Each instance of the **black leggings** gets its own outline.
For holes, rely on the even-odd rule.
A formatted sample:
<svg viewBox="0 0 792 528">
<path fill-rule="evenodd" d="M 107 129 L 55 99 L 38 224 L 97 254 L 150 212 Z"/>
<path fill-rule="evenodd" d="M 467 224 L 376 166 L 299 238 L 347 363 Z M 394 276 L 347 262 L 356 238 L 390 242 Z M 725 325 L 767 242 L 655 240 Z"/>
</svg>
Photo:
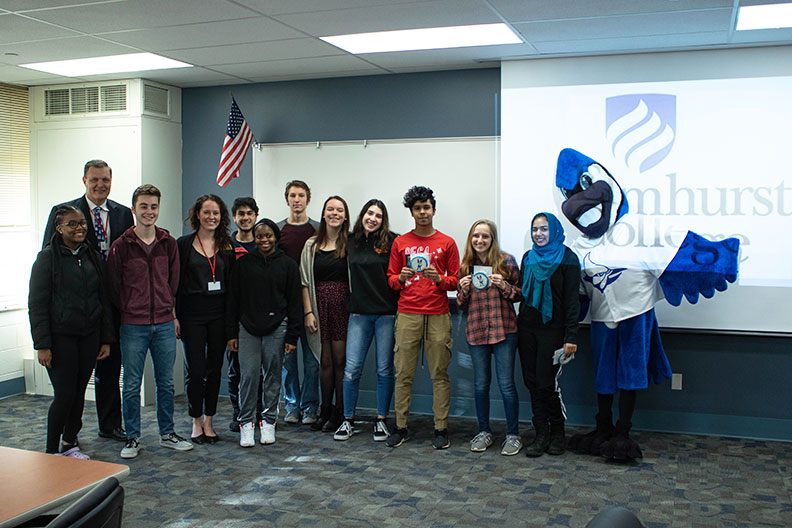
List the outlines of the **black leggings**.
<svg viewBox="0 0 792 528">
<path fill-rule="evenodd" d="M 206 323 L 193 323 L 188 320 L 180 321 L 181 327 L 181 338 L 183 342 L 186 368 L 186 388 L 188 400 L 189 415 L 195 419 L 203 415 L 212 416 L 216 414 L 224 352 L 226 345 L 224 319 L 220 318 Z"/>
<path fill-rule="evenodd" d="M 52 365 L 47 371 L 53 387 L 54 397 L 48 412 L 46 453 L 59 453 L 61 437 L 66 444 L 74 444 L 82 427 L 82 416 L 84 404 L 85 391 L 96 361 L 100 346 L 100 334 L 96 332 L 84 337 L 52 334 Z"/>
<path fill-rule="evenodd" d="M 553 365 L 553 352 L 563 345 L 563 327 L 557 328 L 549 327 L 539 328 L 529 325 L 518 319 L 518 347 L 524 382 L 530 393 L 534 426 L 540 429 L 545 429 L 549 423 L 564 423 L 565 416 L 559 390 L 555 380 L 559 370 L 559 365 Z"/>
</svg>

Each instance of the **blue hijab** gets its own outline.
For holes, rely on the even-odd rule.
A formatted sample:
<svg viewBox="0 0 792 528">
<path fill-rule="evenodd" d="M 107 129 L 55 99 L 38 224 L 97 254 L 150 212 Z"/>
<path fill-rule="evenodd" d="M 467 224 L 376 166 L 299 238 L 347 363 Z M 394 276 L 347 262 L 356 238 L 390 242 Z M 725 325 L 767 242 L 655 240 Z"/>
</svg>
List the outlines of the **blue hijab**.
<svg viewBox="0 0 792 528">
<path fill-rule="evenodd" d="M 527 253 L 523 261 L 523 275 L 522 294 L 528 305 L 538 310 L 542 315 L 542 320 L 545 324 L 552 319 L 553 305 L 550 278 L 562 261 L 565 251 L 564 241 L 565 237 L 563 228 L 557 217 L 550 213 L 545 212 L 536 214 L 531 222 L 531 227 L 538 216 L 544 215 L 547 219 L 549 231 L 547 244 L 540 247 L 534 243 L 531 251 Z"/>
</svg>

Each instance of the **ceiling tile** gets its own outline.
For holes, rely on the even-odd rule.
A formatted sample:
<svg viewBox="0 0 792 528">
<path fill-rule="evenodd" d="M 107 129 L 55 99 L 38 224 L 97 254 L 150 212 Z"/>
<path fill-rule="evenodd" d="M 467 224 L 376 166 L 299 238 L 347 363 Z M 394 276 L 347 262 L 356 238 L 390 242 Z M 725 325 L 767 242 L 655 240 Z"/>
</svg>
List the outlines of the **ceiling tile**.
<svg viewBox="0 0 792 528">
<path fill-rule="evenodd" d="M 136 51 L 125 46 L 108 42 L 89 36 L 31 42 L 23 44 L 7 45 L 0 46 L 0 53 L 14 52 L 19 55 L 12 57 L 3 56 L 3 60 L 8 63 L 18 64 L 92 57 L 132 53 Z"/>
<path fill-rule="evenodd" d="M 29 14 L 36 18 L 88 33 L 99 31 L 111 31 L 133 29 L 147 29 L 174 25 L 234 19 L 252 16 L 251 10 L 223 0 L 135 0 L 133 1 L 102 4 L 36 11 Z"/>
<path fill-rule="evenodd" d="M 315 0 L 236 0 L 241 4 L 248 6 L 266 15 L 299 13 L 370 7 L 381 5 L 389 5 L 397 3 L 415 3 L 421 0 L 324 0 L 320 3 Z"/>
<path fill-rule="evenodd" d="M 314 36 L 324 36 L 341 34 L 460 25 L 495 23 L 502 21 L 480 0 L 443 0 L 441 1 L 405 4 L 392 4 L 349 10 L 326 11 L 289 15 L 281 15 L 273 17 L 284 23 Z"/>
<path fill-rule="evenodd" d="M 305 38 L 259 43 L 255 43 L 171 51 L 164 54 L 169 57 L 184 61 L 192 64 L 205 66 L 209 65 L 243 63 L 262 61 L 336 55 L 346 55 L 346 53 L 335 47 L 313 38 Z"/>
<path fill-rule="evenodd" d="M 375 68 L 373 69 L 343 71 L 323 72 L 297 74 L 277 75 L 268 75 L 262 78 L 254 78 L 253 82 L 271 82 L 314 79 L 320 79 L 363 76 L 380 75 L 387 73 Z"/>
<path fill-rule="evenodd" d="M 728 31 L 731 19 L 731 10 L 722 9 L 709 11 L 619 16 L 602 18 L 558 21 L 535 22 L 515 24 L 514 28 L 520 32 L 526 40 L 532 43 L 552 41 L 626 37 L 640 37 L 648 35 L 660 35 L 720 31 Z"/>
<path fill-rule="evenodd" d="M 203 68 L 184 68 L 180 69 L 174 69 L 156 70 L 137 72 L 129 72 L 122 74 L 112 74 L 89 76 L 85 78 L 91 81 L 101 81 L 119 79 L 142 78 L 167 84 L 180 85 L 187 82 L 201 82 L 232 81 L 241 82 L 241 79 L 229 75 Z"/>
<path fill-rule="evenodd" d="M 6 9 L 10 11 L 16 11 L 20 12 L 41 9 L 70 6 L 87 4 L 91 3 L 116 2 L 120 0 L 0 0 L 0 9 Z"/>
<path fill-rule="evenodd" d="M 386 71 L 350 55 L 329 57 L 294 59 L 240 64 L 218 65 L 211 69 L 253 80 L 263 80 L 270 76 L 287 76 L 312 74 L 333 74 L 346 71 L 375 71 L 379 73 L 386 73 Z"/>
<path fill-rule="evenodd" d="M 490 0 L 494 8 L 508 20 L 513 23 L 517 22 L 547 20 L 574 19 L 592 17 L 602 17 L 619 15 L 719 8 L 732 8 L 733 0 L 616 0 L 602 1 L 580 0 L 556 0 L 549 2 L 545 0 Z"/>
<path fill-rule="evenodd" d="M 424 50 L 388 53 L 378 53 L 361 55 L 360 57 L 389 70 L 397 68 L 433 66 L 447 64 L 459 68 L 466 64 L 473 65 L 485 60 L 489 62 L 496 61 L 501 57 L 536 55 L 535 49 L 525 44 L 514 44 L 512 45 L 488 46 L 473 48 L 462 48 L 431 50 Z"/>
<path fill-rule="evenodd" d="M 212 22 L 152 29 L 102 33 L 102 37 L 149 51 L 159 51 L 267 41 L 305 37 L 302 33 L 293 30 L 274 20 L 264 17 L 256 17 L 240 20 Z"/>
<path fill-rule="evenodd" d="M 34 40 L 38 40 L 80 35 L 79 33 L 66 29 L 59 28 L 51 25 L 20 16 L 11 14 L 0 15 L 0 44 L 4 44 Z"/>
<path fill-rule="evenodd" d="M 50 73 L 46 73 L 10 65 L 4 65 L 0 67 L 0 82 L 27 84 L 32 81 L 39 81 L 46 82 L 56 78 L 61 82 L 71 79 L 59 76 L 54 76 Z"/>
<path fill-rule="evenodd" d="M 614 38 L 587 39 L 568 41 L 552 41 L 535 43 L 538 51 L 543 54 L 556 54 L 571 53 L 578 54 L 596 52 L 626 52 L 644 50 L 682 49 L 686 47 L 692 47 L 724 45 L 728 37 L 728 32 L 712 32 L 710 33 L 693 33 L 674 35 L 656 35 Z"/>
</svg>

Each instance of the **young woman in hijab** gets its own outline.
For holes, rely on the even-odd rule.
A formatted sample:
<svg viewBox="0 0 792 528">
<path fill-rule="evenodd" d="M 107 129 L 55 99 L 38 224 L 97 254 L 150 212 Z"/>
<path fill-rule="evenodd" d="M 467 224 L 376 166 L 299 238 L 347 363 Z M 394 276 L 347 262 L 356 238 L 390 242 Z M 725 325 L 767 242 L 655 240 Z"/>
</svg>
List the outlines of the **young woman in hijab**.
<svg viewBox="0 0 792 528">
<path fill-rule="evenodd" d="M 561 455 L 565 450 L 564 423 L 566 416 L 557 380 L 561 372 L 560 365 L 552 363 L 555 350 L 563 348 L 563 356 L 569 359 L 576 351 L 578 330 L 580 266 L 577 256 L 563 244 L 565 238 L 563 227 L 554 215 L 545 212 L 535 215 L 531 224 L 533 247 L 523 255 L 520 282 L 522 286 L 523 299 L 518 316 L 518 345 L 525 385 L 529 389 L 536 437 L 526 449 L 526 456 L 537 457 L 546 452 L 552 455 Z"/>
</svg>

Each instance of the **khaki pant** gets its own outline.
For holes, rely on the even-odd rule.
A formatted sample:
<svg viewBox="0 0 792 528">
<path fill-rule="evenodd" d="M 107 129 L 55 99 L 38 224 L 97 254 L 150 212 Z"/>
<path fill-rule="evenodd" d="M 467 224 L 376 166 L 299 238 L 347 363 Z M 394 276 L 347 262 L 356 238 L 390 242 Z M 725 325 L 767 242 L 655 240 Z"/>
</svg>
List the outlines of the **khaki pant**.
<svg viewBox="0 0 792 528">
<path fill-rule="evenodd" d="M 411 399 L 411 390 L 422 344 L 433 385 L 433 409 L 435 429 L 446 429 L 450 404 L 450 383 L 447 370 L 450 362 L 452 342 L 451 335 L 451 321 L 450 314 L 431 315 L 398 313 L 395 326 L 394 364 L 396 373 L 395 388 L 395 402 L 396 424 L 400 429 L 406 427 Z"/>
</svg>

